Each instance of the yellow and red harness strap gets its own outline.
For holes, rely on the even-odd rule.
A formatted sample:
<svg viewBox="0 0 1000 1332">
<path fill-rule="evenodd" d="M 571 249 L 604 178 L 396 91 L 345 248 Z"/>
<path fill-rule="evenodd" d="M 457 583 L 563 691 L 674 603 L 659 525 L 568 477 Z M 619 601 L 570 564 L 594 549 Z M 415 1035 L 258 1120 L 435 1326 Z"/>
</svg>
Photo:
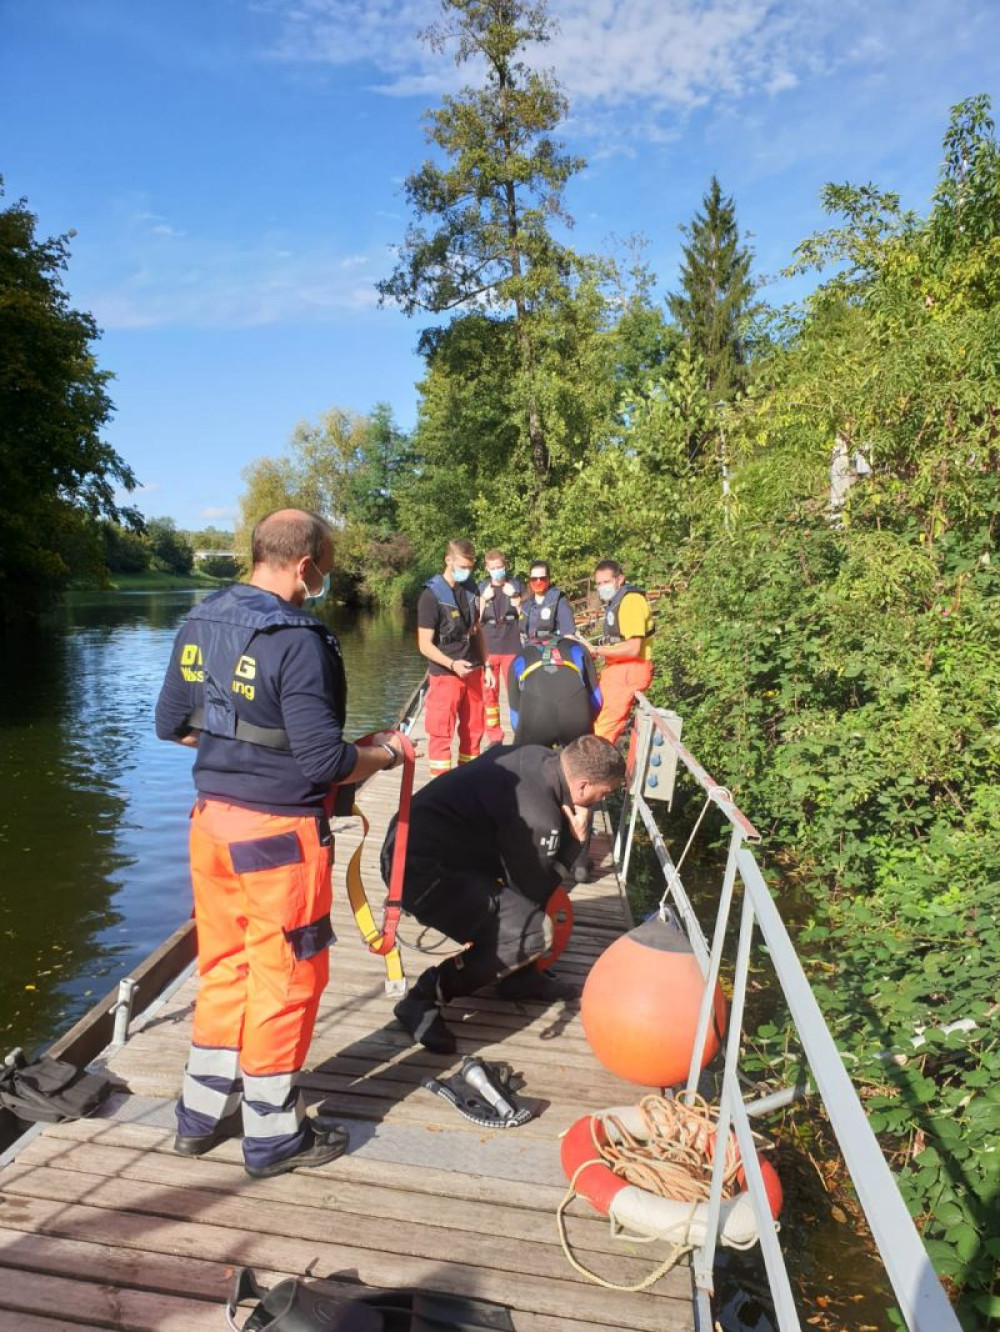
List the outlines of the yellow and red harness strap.
<svg viewBox="0 0 1000 1332">
<path fill-rule="evenodd" d="M 381 929 L 377 925 L 367 898 L 361 871 L 362 857 L 370 823 L 355 800 L 351 814 L 361 819 L 362 837 L 348 864 L 346 875 L 346 884 L 349 902 L 361 935 L 371 952 L 383 957 L 386 971 L 386 985 L 391 991 L 400 988 L 404 982 L 404 972 L 396 935 L 402 908 L 402 893 L 415 771 L 415 752 L 405 733 L 397 732 L 403 755 L 403 770 L 395 842 L 387 895 Z M 371 735 L 354 742 L 361 747 L 373 743 Z"/>
</svg>

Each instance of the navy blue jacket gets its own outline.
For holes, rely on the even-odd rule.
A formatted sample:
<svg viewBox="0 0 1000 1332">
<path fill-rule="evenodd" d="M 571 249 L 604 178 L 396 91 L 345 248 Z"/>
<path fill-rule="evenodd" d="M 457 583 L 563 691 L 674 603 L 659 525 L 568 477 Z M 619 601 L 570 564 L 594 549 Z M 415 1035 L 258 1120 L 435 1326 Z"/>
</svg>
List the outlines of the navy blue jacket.
<svg viewBox="0 0 1000 1332">
<path fill-rule="evenodd" d="M 357 748 L 343 739 L 347 688 L 337 639 L 322 623 L 274 594 L 246 585 L 235 585 L 201 601 L 178 633 L 156 708 L 156 734 L 163 740 L 176 740 L 203 725 L 193 772 L 198 793 L 244 807 L 287 815 L 317 813 L 331 785 L 346 778 L 357 762 Z M 205 716 L 206 700 L 205 664 L 217 661 L 214 677 L 222 693 L 228 693 L 239 730 L 226 722 L 218 705 Z M 267 745 L 242 736 L 259 733 Z"/>
</svg>

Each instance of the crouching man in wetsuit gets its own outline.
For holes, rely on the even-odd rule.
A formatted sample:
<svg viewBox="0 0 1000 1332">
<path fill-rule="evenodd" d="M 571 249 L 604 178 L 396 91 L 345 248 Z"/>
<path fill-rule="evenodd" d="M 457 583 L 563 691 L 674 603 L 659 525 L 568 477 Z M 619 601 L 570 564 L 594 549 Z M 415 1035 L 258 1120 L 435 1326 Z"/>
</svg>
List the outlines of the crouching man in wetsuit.
<svg viewBox="0 0 1000 1332">
<path fill-rule="evenodd" d="M 577 854 L 586 830 L 588 810 L 622 784 L 625 760 L 611 744 L 595 736 L 584 735 L 558 752 L 537 745 L 495 747 L 467 767 L 443 775 L 414 796 L 403 892 L 403 909 L 423 924 L 469 947 L 426 971 L 393 1012 L 402 1025 L 428 1049 L 446 1054 L 455 1051 L 455 1038 L 441 1016 L 441 1006 L 499 980 L 502 997 L 531 997 L 528 991 L 508 988 L 520 972 L 549 949 L 552 933 L 545 906 Z M 382 874 L 387 883 L 397 827 L 392 821 L 382 851 Z"/>
</svg>

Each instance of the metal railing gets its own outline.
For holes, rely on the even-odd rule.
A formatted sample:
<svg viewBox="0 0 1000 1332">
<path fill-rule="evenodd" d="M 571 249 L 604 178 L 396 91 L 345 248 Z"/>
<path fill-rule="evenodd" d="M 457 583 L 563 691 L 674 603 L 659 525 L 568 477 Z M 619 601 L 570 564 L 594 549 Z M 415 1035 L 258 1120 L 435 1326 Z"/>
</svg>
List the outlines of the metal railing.
<svg viewBox="0 0 1000 1332">
<path fill-rule="evenodd" d="M 745 1102 L 739 1072 L 747 984 L 755 935 L 759 931 L 808 1064 L 907 1327 L 916 1332 L 959 1332 L 960 1327 L 880 1148 L 749 845 L 761 836 L 734 802 L 679 741 L 680 725 L 677 715 L 657 710 L 639 693 L 632 768 L 615 843 L 615 860 L 624 886 L 638 817 L 643 821 L 666 882 L 660 910 L 671 900 L 686 929 L 706 982 L 684 1096 L 697 1090 L 730 917 L 738 885 L 743 893 L 720 1096 L 718 1141 L 725 1142 L 731 1130 L 735 1133 L 753 1206 L 764 1262 L 780 1332 L 800 1327 L 788 1274 L 768 1203 L 749 1118 L 791 1101 L 794 1088 L 750 1103 Z M 649 799 L 671 799 L 673 785 L 671 763 L 681 763 L 705 794 L 706 807 L 716 805 L 730 826 L 730 839 L 711 944 L 707 939 L 681 881 L 679 866 L 674 864 L 656 824 Z M 713 1326 L 709 1302 L 722 1199 L 724 1152 L 715 1158 L 708 1205 L 707 1240 L 694 1256 L 698 1322 L 706 1330 Z M 668 778 L 651 793 L 648 779 L 657 766 Z"/>
</svg>

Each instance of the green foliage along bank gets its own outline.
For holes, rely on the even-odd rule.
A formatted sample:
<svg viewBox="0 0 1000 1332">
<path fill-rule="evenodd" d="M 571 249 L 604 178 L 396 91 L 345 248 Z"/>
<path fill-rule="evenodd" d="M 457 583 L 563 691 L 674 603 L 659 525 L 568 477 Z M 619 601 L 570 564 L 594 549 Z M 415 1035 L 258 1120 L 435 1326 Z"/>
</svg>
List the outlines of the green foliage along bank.
<svg viewBox="0 0 1000 1332">
<path fill-rule="evenodd" d="M 958 1294 L 965 1325 L 977 1328 L 1000 1316 L 996 1217 L 1000 1186 L 1000 1041 L 996 982 L 1000 971 L 1000 285 L 1000 157 L 985 98 L 957 106 L 945 139 L 945 167 L 928 216 L 903 213 L 894 197 L 868 186 L 827 188 L 824 198 L 834 225 L 799 248 L 797 267 L 818 267 L 823 280 L 801 306 L 773 313 L 747 396 L 727 412 L 725 424 L 733 465 L 730 527 L 696 481 L 688 532 L 679 531 L 670 562 L 674 593 L 657 642 L 660 694 L 683 714 L 688 742 L 712 761 L 767 833 L 767 844 L 814 895 L 814 922 L 802 939 L 819 963 L 814 978 L 824 1011 L 845 1051 L 938 1268 Z M 783 1039 L 771 1030 L 760 1044 L 778 1065 Z"/>
<path fill-rule="evenodd" d="M 101 437 L 114 409 L 107 390 L 111 374 L 98 367 L 93 347 L 99 333 L 92 317 L 71 307 L 61 279 L 68 263 L 70 235 L 41 240 L 36 235 L 36 219 L 23 199 L 0 209 L 0 627 L 29 613 L 75 575 L 100 579 L 105 571 L 99 520 L 123 521 L 133 527 L 141 521 L 135 510 L 119 508 L 114 499 L 116 488 L 132 491 L 136 480 L 130 468 Z"/>
</svg>

